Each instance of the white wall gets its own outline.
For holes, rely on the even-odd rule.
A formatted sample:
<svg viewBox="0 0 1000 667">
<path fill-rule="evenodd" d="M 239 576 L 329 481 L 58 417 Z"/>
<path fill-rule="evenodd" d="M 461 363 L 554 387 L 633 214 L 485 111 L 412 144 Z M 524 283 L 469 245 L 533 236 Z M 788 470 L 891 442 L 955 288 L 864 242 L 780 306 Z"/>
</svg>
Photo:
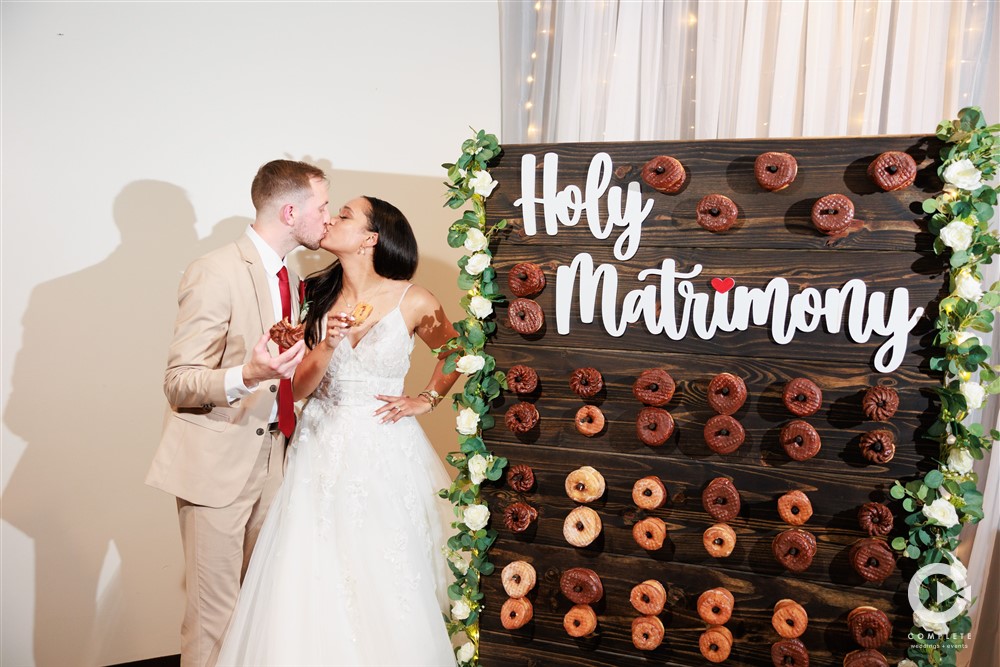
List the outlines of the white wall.
<svg viewBox="0 0 1000 667">
<path fill-rule="evenodd" d="M 455 260 L 460 256 L 443 242 L 453 213 L 443 208 L 441 163 L 455 160 L 470 127 L 500 131 L 498 5 L 489 1 L 454 3 L 2 3 L 2 380 L 2 665 L 105 665 L 178 652 L 182 599 L 182 559 L 173 498 L 143 486 L 142 479 L 157 443 L 164 401 L 160 386 L 180 272 L 190 259 L 237 236 L 253 214 L 248 187 L 258 165 L 279 156 L 312 161 L 328 169 L 334 203 L 365 192 L 398 204 L 417 229 L 423 260 L 416 280 L 432 288 L 458 318 Z M 424 423 L 441 453 L 454 447 L 453 420 L 445 407 Z M 414 385 L 422 385 L 432 364 L 425 358 L 414 365 Z M 328 262 L 313 254 L 296 258 L 303 271 Z"/>
</svg>

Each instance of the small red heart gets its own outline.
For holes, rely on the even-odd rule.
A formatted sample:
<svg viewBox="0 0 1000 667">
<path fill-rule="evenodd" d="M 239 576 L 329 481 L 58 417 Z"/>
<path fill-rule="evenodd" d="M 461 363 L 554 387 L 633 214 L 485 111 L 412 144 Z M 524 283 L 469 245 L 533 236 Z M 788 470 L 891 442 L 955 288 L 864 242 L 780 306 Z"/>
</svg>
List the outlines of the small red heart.
<svg viewBox="0 0 1000 667">
<path fill-rule="evenodd" d="M 735 280 L 731 277 L 724 278 L 712 278 L 711 283 L 712 287 L 718 292 L 723 294 L 732 289 L 735 285 Z"/>
</svg>

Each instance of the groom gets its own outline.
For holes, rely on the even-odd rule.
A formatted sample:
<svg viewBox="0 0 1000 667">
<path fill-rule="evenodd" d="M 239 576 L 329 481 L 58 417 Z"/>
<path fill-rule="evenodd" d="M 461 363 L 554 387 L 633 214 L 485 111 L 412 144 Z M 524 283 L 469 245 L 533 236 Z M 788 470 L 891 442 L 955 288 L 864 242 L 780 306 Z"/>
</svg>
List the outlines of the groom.
<svg viewBox="0 0 1000 667">
<path fill-rule="evenodd" d="M 317 250 L 329 223 L 327 180 L 322 170 L 301 162 L 275 160 L 260 167 L 250 190 L 256 213 L 254 224 L 237 241 L 195 260 L 183 274 L 178 293 L 178 310 L 163 387 L 169 404 L 161 440 L 145 482 L 176 496 L 185 559 L 187 601 L 182 630 L 182 667 L 209 667 L 215 662 L 221 638 L 235 605 L 241 580 L 269 504 L 281 482 L 285 444 L 295 423 L 289 380 L 306 352 L 302 341 L 282 352 L 268 337 L 269 327 L 284 316 L 298 317 L 299 278 L 285 268 L 284 257 L 300 245 Z"/>
</svg>

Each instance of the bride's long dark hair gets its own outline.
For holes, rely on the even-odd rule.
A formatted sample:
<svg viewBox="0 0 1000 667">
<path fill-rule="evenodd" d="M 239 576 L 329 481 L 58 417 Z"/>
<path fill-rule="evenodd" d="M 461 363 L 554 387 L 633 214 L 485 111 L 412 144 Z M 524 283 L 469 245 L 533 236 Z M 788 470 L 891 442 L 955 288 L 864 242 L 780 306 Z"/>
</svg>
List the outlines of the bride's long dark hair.
<svg viewBox="0 0 1000 667">
<path fill-rule="evenodd" d="M 395 280 L 408 280 L 414 275 L 418 261 L 417 243 L 409 222 L 400 210 L 386 201 L 370 196 L 363 196 L 370 206 L 366 215 L 368 222 L 368 231 L 379 233 L 378 240 L 373 249 L 373 264 L 375 272 L 382 277 Z M 306 344 L 312 349 L 322 338 L 325 330 L 326 315 L 336 301 L 343 287 L 343 268 L 336 259 L 331 265 L 309 276 L 306 280 L 305 299 L 310 305 L 304 324 Z"/>
</svg>

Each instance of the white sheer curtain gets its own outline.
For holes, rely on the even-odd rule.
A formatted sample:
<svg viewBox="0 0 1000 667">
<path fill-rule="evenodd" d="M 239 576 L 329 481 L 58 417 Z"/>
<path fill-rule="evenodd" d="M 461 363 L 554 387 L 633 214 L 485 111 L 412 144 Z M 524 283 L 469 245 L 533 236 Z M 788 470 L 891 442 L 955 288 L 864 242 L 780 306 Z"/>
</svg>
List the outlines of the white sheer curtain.
<svg viewBox="0 0 1000 667">
<path fill-rule="evenodd" d="M 502 143 L 526 143 L 832 136 L 932 133 L 941 119 L 953 117 L 962 106 L 981 105 L 989 122 L 1000 122 L 998 48 L 1000 37 L 1000 9 L 994 0 L 810 0 L 536 1 L 501 0 Z M 973 608 L 975 648 L 961 653 L 960 665 L 1000 665 L 1000 637 L 996 633 L 1000 583 L 1000 450 L 977 467 L 985 497 L 986 519 L 963 535 L 962 557 L 969 562 L 970 580 L 978 602 Z M 977 419 L 987 425 L 1000 427 L 998 400 L 993 396 Z M 988 267 L 987 284 L 997 280 L 1000 262 Z M 1000 335 L 994 330 L 992 344 L 996 364 Z"/>
</svg>

